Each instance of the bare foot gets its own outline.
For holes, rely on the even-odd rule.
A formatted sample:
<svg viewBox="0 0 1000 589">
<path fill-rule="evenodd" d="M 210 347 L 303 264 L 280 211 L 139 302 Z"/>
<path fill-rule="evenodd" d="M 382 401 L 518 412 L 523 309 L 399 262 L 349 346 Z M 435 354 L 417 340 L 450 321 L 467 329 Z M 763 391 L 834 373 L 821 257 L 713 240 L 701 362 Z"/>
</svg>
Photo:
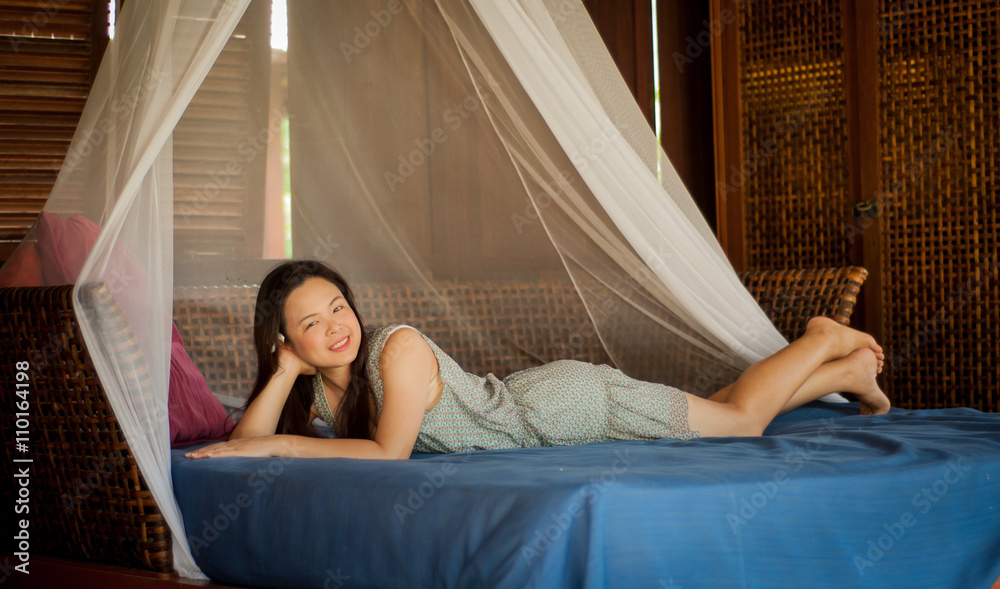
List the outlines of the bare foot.
<svg viewBox="0 0 1000 589">
<path fill-rule="evenodd" d="M 832 345 L 834 359 L 845 357 L 855 351 L 863 348 L 872 350 L 876 358 L 876 374 L 881 372 L 884 361 L 884 354 L 882 348 L 871 335 L 843 325 L 828 317 L 817 316 L 810 319 L 807 324 L 806 334 L 815 334 L 829 339 Z"/>
<path fill-rule="evenodd" d="M 838 364 L 843 364 L 845 371 L 843 392 L 853 393 L 857 396 L 860 403 L 861 415 L 876 415 L 888 413 L 891 404 L 876 382 L 877 368 L 878 364 L 876 354 L 869 348 L 860 348 L 838 362 Z"/>
</svg>

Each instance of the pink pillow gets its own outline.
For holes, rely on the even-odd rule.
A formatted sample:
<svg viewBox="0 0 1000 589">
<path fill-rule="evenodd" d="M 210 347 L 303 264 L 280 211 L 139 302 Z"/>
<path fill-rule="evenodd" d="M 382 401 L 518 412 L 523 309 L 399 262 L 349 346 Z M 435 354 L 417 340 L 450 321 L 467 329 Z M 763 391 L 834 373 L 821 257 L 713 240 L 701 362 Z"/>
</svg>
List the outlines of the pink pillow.
<svg viewBox="0 0 1000 589">
<path fill-rule="evenodd" d="M 22 244 L 7 261 L 0 272 L 0 287 L 27 286 L 44 286 L 41 266 L 41 262 L 36 244 L 32 242 Z"/>
<path fill-rule="evenodd" d="M 88 254 L 96 241 L 100 228 L 96 223 L 81 215 L 66 218 L 56 214 L 41 212 L 37 226 L 38 246 L 41 254 L 42 272 L 46 285 L 75 284 Z M 117 257 L 116 261 L 141 268 L 141 264 L 131 256 L 131 252 L 126 252 L 125 257 Z M 124 305 L 123 301 L 118 302 Z"/>
<path fill-rule="evenodd" d="M 210 393 L 205 377 L 196 367 L 186 351 L 180 332 L 174 323 L 172 330 L 170 382 L 170 393 L 168 399 L 168 413 L 170 421 L 171 445 L 180 445 L 226 438 L 235 425 L 229 417 L 221 403 Z"/>
<path fill-rule="evenodd" d="M 168 409 L 171 445 L 180 445 L 209 440 L 224 439 L 234 426 L 218 399 L 212 395 L 205 379 L 187 353 L 176 325 L 172 325 L 171 355 L 168 400 Z M 76 282 L 86 258 L 96 241 L 100 226 L 85 217 L 78 215 L 69 218 L 43 212 L 37 225 L 38 245 L 43 278 L 48 285 L 71 284 Z M 108 283 L 125 314 L 132 322 L 143 311 L 148 281 L 145 269 L 132 252 L 123 246 L 116 246 L 109 263 L 111 275 L 122 280 L 123 284 Z"/>
</svg>

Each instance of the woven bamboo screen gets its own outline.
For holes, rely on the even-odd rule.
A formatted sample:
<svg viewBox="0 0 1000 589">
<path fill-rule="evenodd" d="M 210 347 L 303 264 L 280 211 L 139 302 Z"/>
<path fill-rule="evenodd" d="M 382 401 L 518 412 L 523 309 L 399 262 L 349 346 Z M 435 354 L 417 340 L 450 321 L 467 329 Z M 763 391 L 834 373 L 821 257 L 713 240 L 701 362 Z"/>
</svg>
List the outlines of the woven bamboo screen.
<svg viewBox="0 0 1000 589">
<path fill-rule="evenodd" d="M 1000 51 L 1000 0 L 945 0 L 914 2 L 879 1 L 879 50 L 880 176 L 884 194 L 881 218 L 885 274 L 883 295 L 885 333 L 892 352 L 888 388 L 900 407 L 968 406 L 987 410 L 1000 411 L 998 392 L 1000 381 L 1000 225 L 998 219 L 1000 93 L 997 56 Z"/>
<path fill-rule="evenodd" d="M 881 384 L 897 406 L 912 408 L 963 406 L 1000 411 L 1000 233 L 997 202 L 1000 105 L 997 56 L 1000 51 L 1000 0 L 878 0 L 874 5 L 855 0 L 719 0 L 721 7 L 738 7 L 738 67 L 723 69 L 722 80 L 738 79 L 739 124 L 725 123 L 726 136 L 739 136 L 744 169 L 734 186 L 731 171 L 727 171 L 725 196 L 735 192 L 742 200 L 747 270 L 863 264 L 860 256 L 873 261 L 874 280 L 870 280 L 865 328 L 879 336 L 890 361 Z M 854 203 L 877 204 L 873 236 L 866 232 L 861 251 L 860 224 L 851 214 Z M 852 178 L 878 168 L 867 194 L 851 193 Z M 851 118 L 851 89 L 878 94 L 871 103 L 855 104 L 857 121 Z M 850 67 L 851 52 L 863 66 Z M 855 137 L 847 130 L 862 129 Z"/>
<path fill-rule="evenodd" d="M 745 220 L 747 269 L 778 270 L 794 267 L 834 267 L 849 265 L 849 242 L 844 240 L 841 228 L 843 216 L 850 210 L 847 122 L 840 0 L 756 1 L 743 3 L 740 12 L 740 93 L 743 106 L 743 175 L 728 174 L 727 183 L 742 184 L 746 216 Z"/>
</svg>

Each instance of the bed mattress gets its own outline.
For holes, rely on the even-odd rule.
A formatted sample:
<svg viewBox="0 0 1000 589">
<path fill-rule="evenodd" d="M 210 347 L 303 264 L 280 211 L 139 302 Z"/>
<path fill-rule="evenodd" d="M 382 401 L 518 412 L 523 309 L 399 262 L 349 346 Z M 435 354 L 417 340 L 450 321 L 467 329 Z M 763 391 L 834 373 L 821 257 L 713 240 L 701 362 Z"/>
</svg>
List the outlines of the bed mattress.
<svg viewBox="0 0 1000 589">
<path fill-rule="evenodd" d="M 590 445 L 415 456 L 406 461 L 264 458 L 185 459 L 183 453 L 193 446 L 171 450 L 173 484 L 197 564 L 214 580 L 247 586 L 274 587 L 688 587 L 846 588 L 850 587 L 963 588 L 988 587 L 1000 574 L 1000 415 L 965 409 L 895 411 L 882 417 L 859 416 L 856 404 L 814 403 L 779 417 L 761 437 L 609 442 Z"/>
</svg>

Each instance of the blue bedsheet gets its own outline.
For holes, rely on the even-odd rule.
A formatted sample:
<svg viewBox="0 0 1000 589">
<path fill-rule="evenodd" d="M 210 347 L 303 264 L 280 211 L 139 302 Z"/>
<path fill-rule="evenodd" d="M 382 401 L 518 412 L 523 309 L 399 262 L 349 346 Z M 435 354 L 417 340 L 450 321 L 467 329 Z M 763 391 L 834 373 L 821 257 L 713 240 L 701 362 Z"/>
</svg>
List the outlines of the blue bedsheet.
<svg viewBox="0 0 1000 589">
<path fill-rule="evenodd" d="M 360 461 L 345 459 L 184 459 L 182 449 L 172 450 L 174 486 L 197 563 L 213 579 L 248 586 L 285 587 L 516 587 L 783 588 L 824 587 L 987 588 L 1000 574 L 1000 416 L 967 409 L 892 412 L 880 417 L 857 416 L 857 406 L 816 403 L 779 417 L 761 438 L 636 441 L 444 455 L 414 455 L 410 461 Z"/>
</svg>

